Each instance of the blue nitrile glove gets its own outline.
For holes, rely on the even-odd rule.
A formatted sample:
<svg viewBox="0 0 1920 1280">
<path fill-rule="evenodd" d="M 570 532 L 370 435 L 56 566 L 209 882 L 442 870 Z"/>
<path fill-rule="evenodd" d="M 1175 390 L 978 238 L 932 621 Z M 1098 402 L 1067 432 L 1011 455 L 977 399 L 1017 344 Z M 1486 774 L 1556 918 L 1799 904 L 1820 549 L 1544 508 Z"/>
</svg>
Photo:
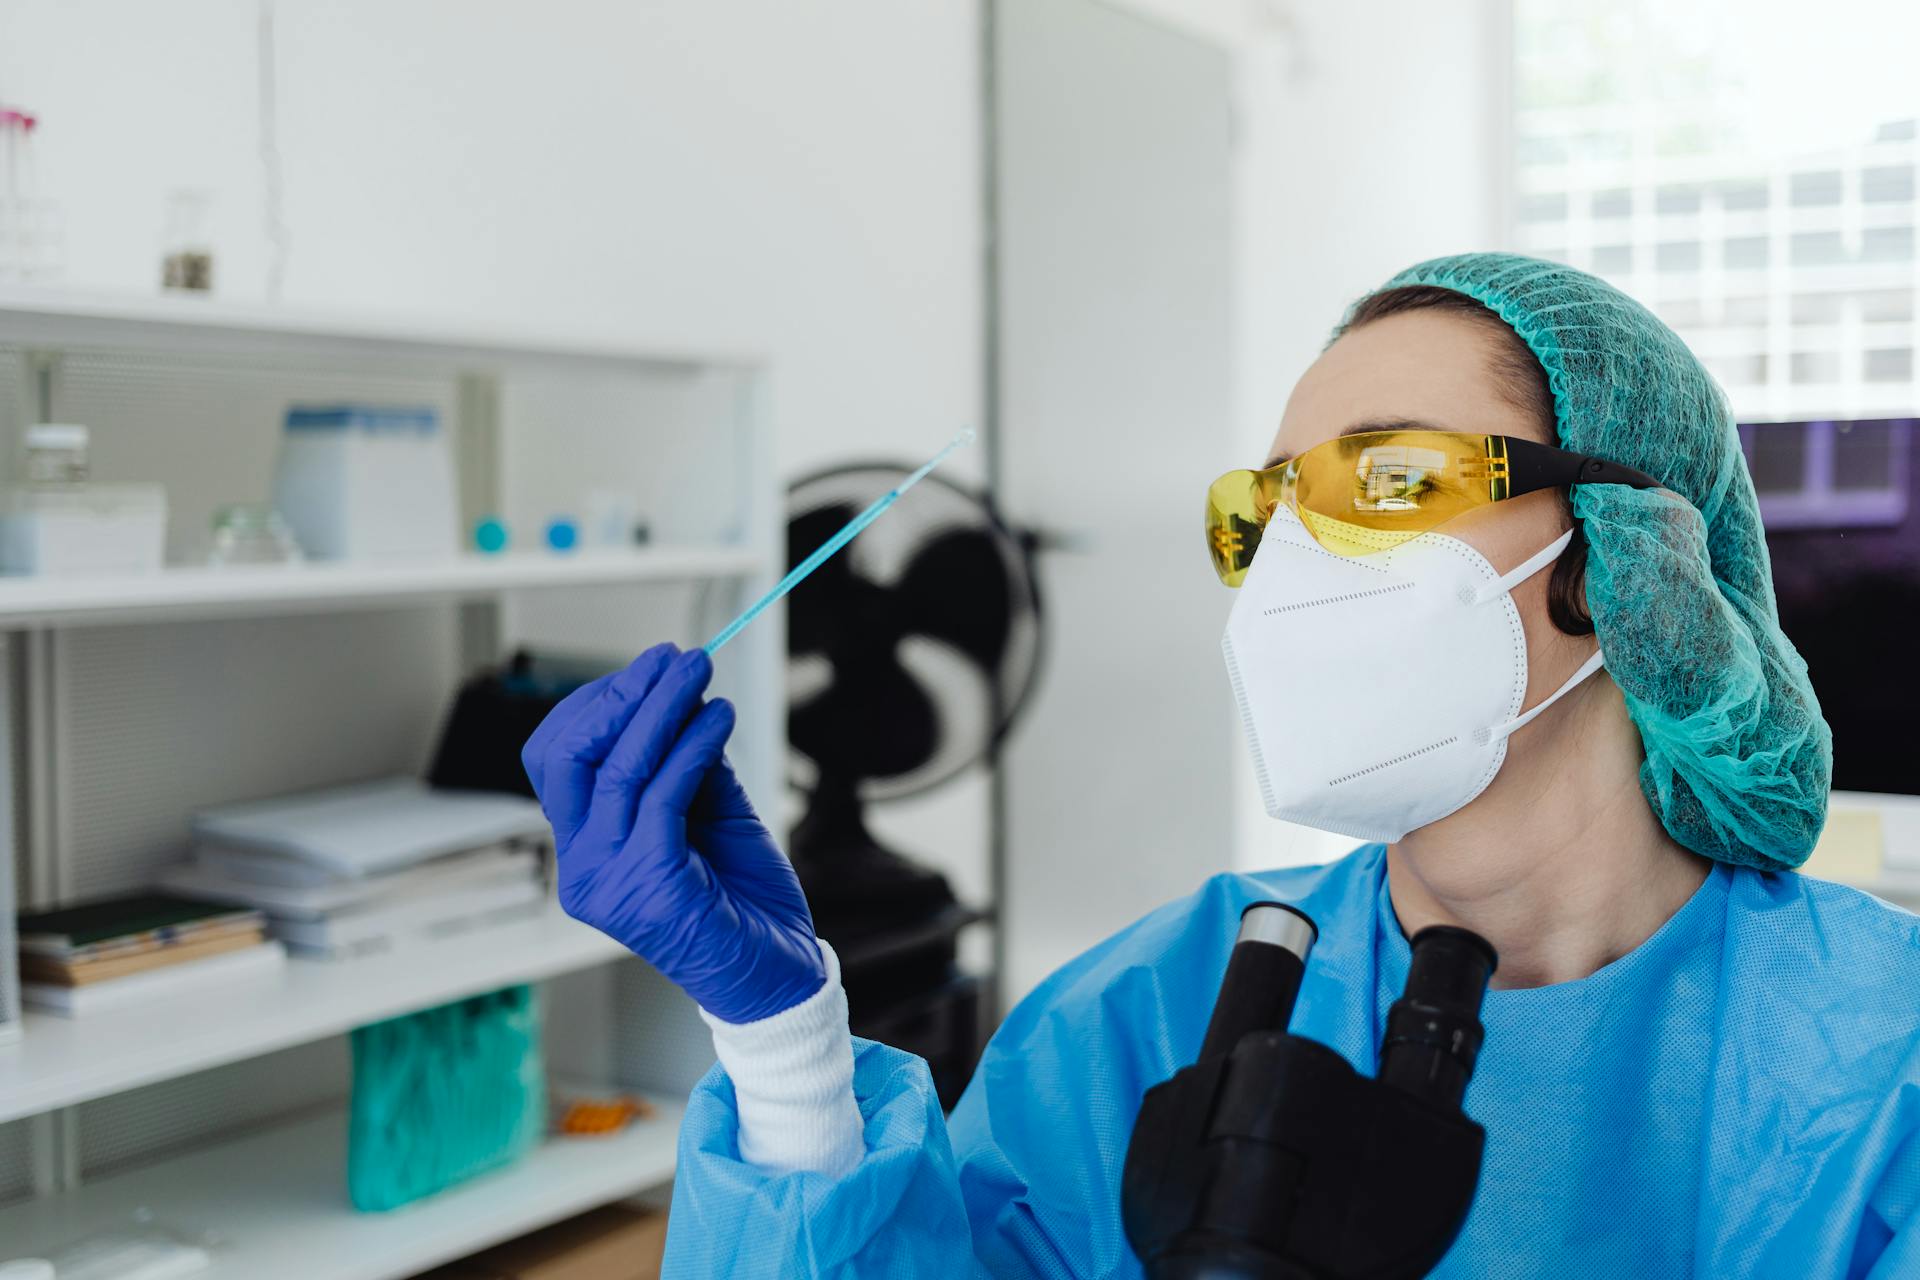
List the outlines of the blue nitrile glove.
<svg viewBox="0 0 1920 1280">
<path fill-rule="evenodd" d="M 647 960 L 715 1017 L 734 1024 L 760 1020 L 800 1003 L 823 987 L 827 971 L 794 869 L 754 810 L 722 751 L 735 722 L 734 707 L 724 699 L 702 702 L 713 668 L 707 653 L 660 644 L 623 669 L 570 693 L 546 718 L 522 749 L 523 764 L 555 833 L 560 901 L 570 915 L 599 929 Z"/>
</svg>

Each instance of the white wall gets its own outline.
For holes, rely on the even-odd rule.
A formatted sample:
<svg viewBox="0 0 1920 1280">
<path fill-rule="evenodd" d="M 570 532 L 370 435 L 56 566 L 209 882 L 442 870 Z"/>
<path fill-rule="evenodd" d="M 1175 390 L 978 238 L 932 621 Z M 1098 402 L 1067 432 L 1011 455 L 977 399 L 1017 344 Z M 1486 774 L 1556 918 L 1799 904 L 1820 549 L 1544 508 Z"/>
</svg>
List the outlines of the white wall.
<svg viewBox="0 0 1920 1280">
<path fill-rule="evenodd" d="M 1246 23 L 1238 32 L 1241 135 L 1239 213 L 1240 292 L 1236 359 L 1241 466 L 1263 460 L 1291 386 L 1317 355 L 1345 306 L 1402 268 L 1433 255 L 1504 246 L 1509 7 L 1506 0 L 1462 0 L 1442 5 L 1409 0 L 1344 0 L 1338 3 L 1267 3 L 1232 6 Z M 1244 869 L 1324 860 L 1346 851 L 1355 842 L 1275 822 L 1265 816 L 1243 752 L 1237 786 L 1243 823 L 1235 860 Z M 1190 10 L 1218 29 L 1225 20 L 1219 0 L 1153 0 L 1161 8 Z"/>
<path fill-rule="evenodd" d="M 1293 383 L 1317 355 L 1347 305 L 1406 265 L 1448 252 L 1506 247 L 1511 0 L 1338 0 L 1115 0 L 1116 4 L 1232 50 L 1235 57 L 1236 193 L 1235 456 L 1222 460 L 1195 449 L 1193 491 L 1221 470 L 1263 459 Z M 1231 863 L 1243 869 L 1323 861 L 1347 851 L 1354 841 L 1267 819 L 1244 751 L 1235 756 L 1238 833 Z M 1195 879 L 1215 867 L 1195 866 Z"/>
<path fill-rule="evenodd" d="M 477 321 L 765 351 L 776 365 L 774 409 L 789 475 L 850 455 L 919 458 L 980 414 L 976 16 L 966 0 L 662 0 L 644 4 L 599 0 L 278 0 L 279 137 L 292 250 L 283 293 L 287 303 L 474 317 Z M 38 111 L 43 185 L 66 209 L 68 283 L 78 289 L 146 292 L 155 289 L 167 192 L 182 185 L 213 188 L 218 292 L 259 299 L 266 285 L 255 0 L 0 0 L 0 99 Z M 934 853 L 977 892 L 984 863 L 984 788 L 976 778 L 875 816 L 878 830 L 907 849 Z M 954 470 L 978 474 L 978 458 L 958 458 Z"/>
<path fill-rule="evenodd" d="M 1263 456 L 1288 393 L 1349 301 L 1422 256 L 1493 244 L 1499 227 L 1503 3 L 1485 0 L 1422 9 L 1409 0 L 1342 5 L 1143 0 L 1121 5 L 1178 34 L 1231 50 L 1225 65 L 1193 77 L 1164 76 L 1176 38 L 1151 39 L 1138 25 L 1101 21 L 1095 4 L 1002 0 L 1001 31 L 1039 40 L 1038 69 L 1002 64 L 1002 129 L 1029 131 L 1003 139 L 1006 418 L 1009 509 L 1067 532 L 1098 530 L 1090 550 L 1050 559 L 1056 666 L 1042 706 L 1009 751 L 1010 994 L 1017 995 L 1064 958 L 1224 866 L 1258 867 L 1335 857 L 1354 842 L 1275 824 L 1262 813 L 1228 699 L 1216 641 L 1232 599 L 1206 573 L 1189 506 L 1217 472 Z M 1171 156 L 1155 146 L 1216 99 L 1223 79 L 1232 81 L 1234 149 L 1230 157 Z M 1208 326 L 1208 269 L 1222 256 L 1232 261 L 1232 325 Z M 1182 342 L 1197 335 L 1232 348 L 1232 392 L 1210 393 L 1229 373 Z M 1110 455 L 1136 465 L 1101 477 L 1097 512 L 1086 482 L 1086 459 Z M 1231 176 L 1234 216 L 1208 219 L 1195 208 Z M 1196 128 L 1183 144 L 1205 152 L 1209 133 Z M 1221 730 L 1218 757 L 1205 723 L 1211 709 Z M 1184 398 L 1177 410 L 1150 393 L 1177 389 Z M 1143 592 L 1160 612 L 1129 607 Z"/>
<path fill-rule="evenodd" d="M 1246 446 L 1256 452 L 1268 445 L 1291 385 L 1317 355 L 1345 306 L 1404 266 L 1438 254 L 1502 247 L 1505 239 L 1506 109 L 1508 4 L 1503 0 L 1462 0 L 1444 5 L 1407 0 L 1347 0 L 1340 4 L 1294 3 L 1258 29 L 1244 47 L 1241 78 L 1243 137 L 1241 204 L 1243 283 L 1239 373 Z"/>
<path fill-rule="evenodd" d="M 1233 433 L 1232 58 L 1216 44 L 1092 0 L 1019 0 L 1001 7 L 997 34 L 999 103 L 1003 496 L 1008 510 L 1074 546 L 1042 561 L 1049 629 L 1046 685 L 1007 751 L 1008 987 L 1020 992 L 1095 942 L 1227 866 L 1235 830 L 1232 772 L 1239 733 L 1218 660 L 1219 590 L 1200 555 L 1194 512 L 1195 478 L 1231 458 Z"/>
</svg>

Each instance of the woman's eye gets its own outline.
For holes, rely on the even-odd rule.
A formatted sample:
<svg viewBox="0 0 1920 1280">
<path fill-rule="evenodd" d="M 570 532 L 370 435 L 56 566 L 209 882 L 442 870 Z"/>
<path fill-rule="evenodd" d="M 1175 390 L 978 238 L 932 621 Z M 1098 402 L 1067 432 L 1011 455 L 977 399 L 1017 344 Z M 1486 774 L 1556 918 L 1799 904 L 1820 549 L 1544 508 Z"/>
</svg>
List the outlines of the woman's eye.
<svg viewBox="0 0 1920 1280">
<path fill-rule="evenodd" d="M 1375 510 L 1393 510 L 1417 507 L 1423 498 L 1436 491 L 1437 486 L 1430 473 L 1423 470 L 1392 468 L 1377 468 L 1360 477 L 1362 504 Z"/>
</svg>

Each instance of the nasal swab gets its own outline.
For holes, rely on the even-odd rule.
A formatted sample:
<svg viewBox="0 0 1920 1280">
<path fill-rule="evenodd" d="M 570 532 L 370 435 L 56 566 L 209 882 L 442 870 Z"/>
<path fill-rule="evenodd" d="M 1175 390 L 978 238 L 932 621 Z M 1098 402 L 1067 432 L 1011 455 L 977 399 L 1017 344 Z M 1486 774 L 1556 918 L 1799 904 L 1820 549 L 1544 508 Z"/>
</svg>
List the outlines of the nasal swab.
<svg viewBox="0 0 1920 1280">
<path fill-rule="evenodd" d="M 954 452 L 975 438 L 975 432 L 970 427 L 961 432 L 932 458 L 871 504 L 790 571 L 783 579 L 730 623 L 704 646 L 709 656 L 715 653 L 768 607 L 783 597 L 893 505 L 901 496 L 942 463 Z"/>
</svg>

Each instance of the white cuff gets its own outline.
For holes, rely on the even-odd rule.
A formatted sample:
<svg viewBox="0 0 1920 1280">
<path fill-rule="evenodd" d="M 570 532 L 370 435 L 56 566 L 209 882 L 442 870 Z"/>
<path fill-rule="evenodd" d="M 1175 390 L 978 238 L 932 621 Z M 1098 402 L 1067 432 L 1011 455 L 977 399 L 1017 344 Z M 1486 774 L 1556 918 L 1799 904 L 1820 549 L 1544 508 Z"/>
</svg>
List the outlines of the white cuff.
<svg viewBox="0 0 1920 1280">
<path fill-rule="evenodd" d="M 800 1004 L 752 1023 L 730 1024 L 701 1009 L 701 1016 L 711 1030 L 716 1053 L 734 1086 L 739 1117 L 739 1151 L 743 1160 L 774 1172 L 817 1171 L 836 1176 L 850 1171 L 864 1157 L 864 1124 L 852 1089 L 853 1063 L 846 1000 L 837 956 L 826 942 L 818 941 L 828 974 L 821 989 Z"/>
</svg>

